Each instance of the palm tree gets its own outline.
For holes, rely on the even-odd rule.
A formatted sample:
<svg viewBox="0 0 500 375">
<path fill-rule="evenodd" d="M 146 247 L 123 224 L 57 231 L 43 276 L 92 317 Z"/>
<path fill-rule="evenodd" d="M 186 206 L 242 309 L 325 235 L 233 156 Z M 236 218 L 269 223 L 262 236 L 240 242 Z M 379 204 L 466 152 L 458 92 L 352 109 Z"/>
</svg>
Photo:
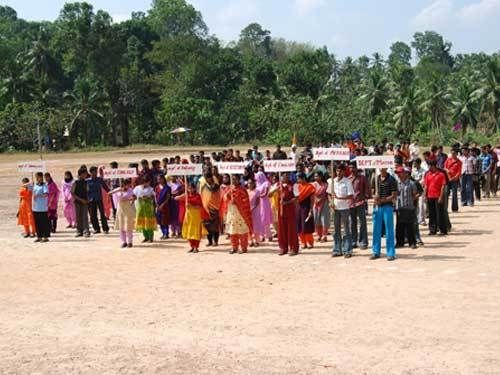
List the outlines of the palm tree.
<svg viewBox="0 0 500 375">
<path fill-rule="evenodd" d="M 410 87 L 405 94 L 402 99 L 401 104 L 395 107 L 394 112 L 393 118 L 395 127 L 397 132 L 399 136 L 403 136 L 408 137 L 412 135 L 415 129 L 415 125 L 418 120 L 419 111 L 418 104 L 418 99 L 414 87 Z"/>
<path fill-rule="evenodd" d="M 477 101 L 472 94 L 473 94 L 474 90 L 471 83 L 464 77 L 458 86 L 454 99 L 452 100 L 453 110 L 453 118 L 457 120 L 462 126 L 462 137 L 466 133 L 469 126 L 472 126 L 475 130 L 478 119 L 478 110 Z"/>
<path fill-rule="evenodd" d="M 493 119 L 496 131 L 500 131 L 500 57 L 497 56 L 488 61 L 486 74 L 481 82 L 480 86 L 472 95 L 474 99 L 478 99 L 482 101 L 481 114 L 485 114 Z"/>
<path fill-rule="evenodd" d="M 89 138 L 95 139 L 96 136 L 99 136 L 100 130 L 97 126 L 103 121 L 104 115 L 98 109 L 103 98 L 103 92 L 93 80 L 87 77 L 76 79 L 72 92 L 65 92 L 64 97 L 70 101 L 76 113 L 75 113 L 69 127 L 69 132 L 72 137 L 82 136 L 85 145 L 89 145 Z"/>
<path fill-rule="evenodd" d="M 448 115 L 448 109 L 450 108 L 452 95 L 451 95 L 450 91 L 442 77 L 435 76 L 430 82 L 427 87 L 425 87 L 418 92 L 417 95 L 421 100 L 420 109 L 429 115 L 433 128 L 440 132 L 444 124 L 446 123 Z"/>
<path fill-rule="evenodd" d="M 381 72 L 377 70 L 373 70 L 368 77 L 364 81 L 365 93 L 359 98 L 364 101 L 367 101 L 369 106 L 369 110 L 372 120 L 384 110 L 387 106 L 388 100 L 390 96 L 390 86 L 388 81 Z"/>
</svg>

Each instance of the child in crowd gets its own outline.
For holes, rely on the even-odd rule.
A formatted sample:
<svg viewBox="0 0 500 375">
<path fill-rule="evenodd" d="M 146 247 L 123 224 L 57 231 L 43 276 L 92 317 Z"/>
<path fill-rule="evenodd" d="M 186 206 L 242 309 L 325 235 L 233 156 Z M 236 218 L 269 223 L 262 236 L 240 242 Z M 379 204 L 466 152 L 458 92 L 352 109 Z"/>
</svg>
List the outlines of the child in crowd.
<svg viewBox="0 0 500 375">
<path fill-rule="evenodd" d="M 78 180 L 73 183 L 72 188 L 72 194 L 74 202 L 76 218 L 77 233 L 76 237 L 90 237 L 89 223 L 88 212 L 88 186 L 86 181 L 87 175 L 87 170 L 84 168 L 80 168 L 78 171 Z"/>
<path fill-rule="evenodd" d="M 109 195 L 112 196 L 117 203 L 116 219 L 114 228 L 120 232 L 120 238 L 122 243 L 121 248 L 133 248 L 133 232 L 135 225 L 135 220 L 136 212 L 134 203 L 135 199 L 134 192 L 133 192 L 131 179 L 126 179 L 121 182 L 121 187 L 115 189 L 109 192 Z"/>
<path fill-rule="evenodd" d="M 57 224 L 58 214 L 57 215 L 60 191 L 58 187 L 51 177 L 50 173 L 45 173 L 44 177 L 47 184 L 48 190 L 48 217 L 50 225 L 50 229 L 51 233 L 55 233 L 57 228 Z"/>
<path fill-rule="evenodd" d="M 203 229 L 202 220 L 202 213 L 203 209 L 201 196 L 197 191 L 196 185 L 192 183 L 188 184 L 188 188 L 187 195 L 188 193 L 186 210 L 182 227 L 182 238 L 189 240 L 190 248 L 189 253 L 199 253 L 199 247 Z M 184 194 L 174 198 L 178 201 L 187 200 Z"/>
<path fill-rule="evenodd" d="M 74 180 L 72 173 L 70 171 L 66 171 L 64 175 L 64 179 L 62 183 L 63 208 L 63 212 L 68 224 L 67 228 L 76 228 L 76 219 L 75 208 L 72 193 L 71 193 Z"/>
<path fill-rule="evenodd" d="M 32 193 L 33 187 L 30 183 L 28 178 L 22 178 L 22 184 L 19 191 L 19 197 L 20 197 L 18 214 L 17 215 L 18 221 L 18 225 L 23 226 L 24 230 L 23 236 L 26 238 L 30 237 L 35 237 L 36 233 L 35 224 L 33 215 L 32 210 Z"/>
</svg>

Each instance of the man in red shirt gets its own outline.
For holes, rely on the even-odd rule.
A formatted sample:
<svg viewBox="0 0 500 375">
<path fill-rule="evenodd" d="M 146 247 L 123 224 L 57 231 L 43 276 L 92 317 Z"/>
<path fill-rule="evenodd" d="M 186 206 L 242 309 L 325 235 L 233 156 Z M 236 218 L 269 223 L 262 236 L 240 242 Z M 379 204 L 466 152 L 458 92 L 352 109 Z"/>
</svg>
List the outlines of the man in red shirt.
<svg viewBox="0 0 500 375">
<path fill-rule="evenodd" d="M 454 148 L 451 152 L 451 157 L 447 158 L 445 162 L 444 167 L 448 175 L 449 180 L 448 187 L 448 194 L 451 190 L 452 198 L 452 212 L 456 212 L 459 210 L 458 199 L 458 188 L 461 175 L 462 167 L 462 162 L 459 160 L 457 152 Z"/>
<path fill-rule="evenodd" d="M 424 190 L 427 201 L 429 217 L 429 235 L 436 235 L 438 227 L 441 235 L 446 235 L 448 230 L 445 214 L 445 207 L 444 203 L 446 187 L 446 179 L 444 174 L 436 168 L 436 160 L 430 160 L 428 163 L 430 168 L 424 178 Z"/>
</svg>

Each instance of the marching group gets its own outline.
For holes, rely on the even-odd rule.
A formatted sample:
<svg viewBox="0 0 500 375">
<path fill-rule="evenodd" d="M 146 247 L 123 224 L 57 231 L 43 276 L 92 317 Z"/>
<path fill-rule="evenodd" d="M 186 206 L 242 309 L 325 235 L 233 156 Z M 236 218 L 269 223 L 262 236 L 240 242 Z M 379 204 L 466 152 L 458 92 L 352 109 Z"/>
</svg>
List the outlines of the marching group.
<svg viewBox="0 0 500 375">
<path fill-rule="evenodd" d="M 231 243 L 230 253 L 246 253 L 249 248 L 277 240 L 279 255 L 297 256 L 299 249 L 314 248 L 315 241 L 327 242 L 333 221 L 333 256 L 351 257 L 355 248 L 369 249 L 367 216 L 372 215 L 373 227 L 371 260 L 381 258 L 381 239 L 385 236 L 387 260 L 396 260 L 396 248 L 407 245 L 414 249 L 423 245 L 421 227 L 428 226 L 428 235 L 447 235 L 450 229 L 449 202 L 451 196 L 451 212 L 459 211 L 459 192 L 462 206 L 473 206 L 476 200 L 496 196 L 500 175 L 500 146 L 485 145 L 480 148 L 475 144 L 454 144 L 448 156 L 440 145 L 422 153 L 417 142 L 404 141 L 396 145 L 384 141 L 379 145 L 367 147 L 358 136 L 339 144 L 318 145 L 322 147 L 348 147 L 351 155 L 348 162 L 315 161 L 311 144 L 299 152 L 294 144 L 288 154 L 278 146 L 274 154 L 267 150 L 262 154 L 256 145 L 242 157 L 239 151 L 230 149 L 208 155 L 202 151 L 185 159 L 175 157 L 129 164 L 129 168 L 136 168 L 137 176 L 131 179 L 104 179 L 103 167 L 81 165 L 75 179 L 70 171 L 66 171 L 60 188 L 49 173 L 36 172 L 34 182 L 24 177 L 19 193 L 18 224 L 24 227 L 24 237 L 36 237 L 35 242 L 48 242 L 51 235 L 57 232 L 58 207 L 61 197 L 68 228 L 76 228 L 76 237 L 90 237 L 90 223 L 94 234 L 109 233 L 108 221 L 114 219 L 114 230 L 119 231 L 122 248 L 132 248 L 134 230 L 143 233 L 143 243 L 152 243 L 159 227 L 161 239 L 183 238 L 189 242 L 189 253 L 199 253 L 201 239 L 206 235 L 208 247 L 219 246 L 219 236 L 227 235 Z M 357 169 L 356 157 L 369 155 L 392 155 L 395 167 L 378 171 Z M 184 178 L 167 174 L 168 164 L 203 163 L 203 175 Z M 262 161 L 292 159 L 296 162 L 296 171 L 282 174 L 266 173 Z M 219 174 L 217 163 L 222 162 L 247 162 L 242 175 Z M 118 169 L 118 162 L 111 162 L 109 168 Z M 373 199 L 371 213 L 368 202 Z"/>
</svg>

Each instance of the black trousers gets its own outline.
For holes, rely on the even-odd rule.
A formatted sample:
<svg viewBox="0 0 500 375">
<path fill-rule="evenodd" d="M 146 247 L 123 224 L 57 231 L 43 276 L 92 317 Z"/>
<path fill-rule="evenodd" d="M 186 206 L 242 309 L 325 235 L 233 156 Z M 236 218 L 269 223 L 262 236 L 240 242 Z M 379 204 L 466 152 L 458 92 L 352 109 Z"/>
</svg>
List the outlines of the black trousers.
<svg viewBox="0 0 500 375">
<path fill-rule="evenodd" d="M 448 225 L 445 213 L 445 206 L 438 203 L 438 199 L 432 199 L 428 198 L 427 200 L 429 217 L 429 232 L 432 234 L 436 234 L 438 229 L 443 234 L 447 234 L 448 230 Z"/>
<path fill-rule="evenodd" d="M 409 246 L 416 245 L 416 240 L 415 227 L 416 217 L 414 209 L 401 209 L 397 211 L 396 233 L 396 247 L 404 246 L 405 242 L 405 238 L 407 238 Z"/>
<path fill-rule="evenodd" d="M 39 238 L 48 238 L 50 235 L 50 225 L 47 212 L 33 212 L 35 224 L 38 239 Z"/>
<path fill-rule="evenodd" d="M 94 231 L 99 232 L 101 231 L 97 214 L 99 210 L 101 225 L 102 223 L 102 228 L 104 232 L 108 232 L 109 228 L 106 217 L 105 218 L 104 208 L 102 200 L 98 201 L 93 201 L 89 202 L 89 210 L 90 218 Z"/>
<path fill-rule="evenodd" d="M 207 237 L 208 242 L 211 246 L 213 243 L 218 244 L 219 238 L 219 232 L 208 232 Z"/>
</svg>

